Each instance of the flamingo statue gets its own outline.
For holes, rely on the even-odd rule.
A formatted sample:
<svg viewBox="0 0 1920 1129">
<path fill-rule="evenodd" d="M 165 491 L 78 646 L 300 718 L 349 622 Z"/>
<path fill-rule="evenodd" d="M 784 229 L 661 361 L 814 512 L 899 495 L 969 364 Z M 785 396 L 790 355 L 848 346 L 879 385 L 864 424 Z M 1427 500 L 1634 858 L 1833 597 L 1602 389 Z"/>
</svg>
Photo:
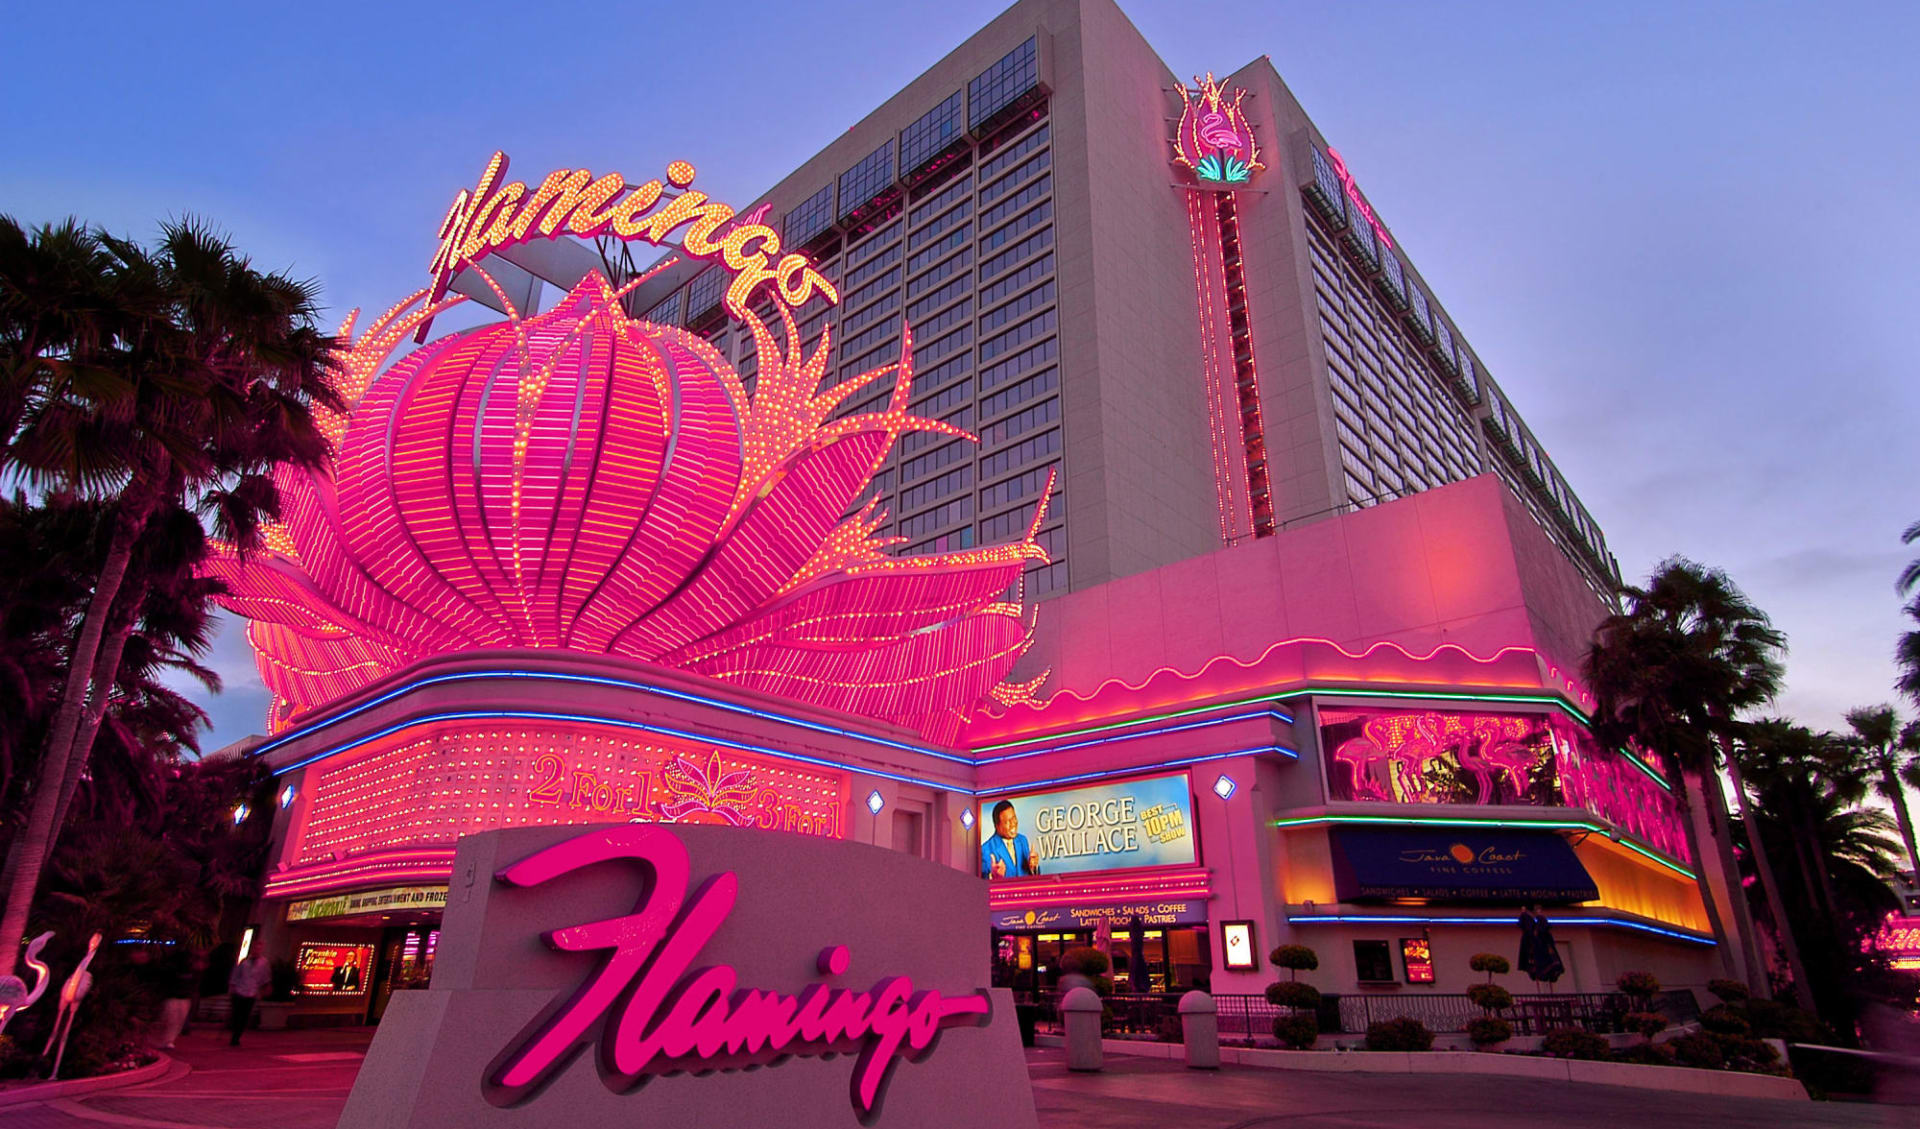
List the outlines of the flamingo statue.
<svg viewBox="0 0 1920 1129">
<path fill-rule="evenodd" d="M 36 973 L 36 983 L 30 991 L 23 979 L 11 974 L 0 978 L 0 1033 L 4 1030 L 11 1018 L 37 1001 L 44 992 L 50 979 L 50 967 L 38 958 L 40 952 L 54 935 L 50 930 L 38 936 L 29 943 L 24 954 L 24 963 Z"/>
<path fill-rule="evenodd" d="M 65 982 L 61 989 L 54 1028 L 42 1053 L 43 1057 L 54 1050 L 56 1038 L 58 1045 L 50 1080 L 57 1079 L 64 1052 L 79 1006 L 91 989 L 93 978 L 87 969 L 100 947 L 102 935 L 96 932 L 91 937 L 86 955 Z"/>
</svg>

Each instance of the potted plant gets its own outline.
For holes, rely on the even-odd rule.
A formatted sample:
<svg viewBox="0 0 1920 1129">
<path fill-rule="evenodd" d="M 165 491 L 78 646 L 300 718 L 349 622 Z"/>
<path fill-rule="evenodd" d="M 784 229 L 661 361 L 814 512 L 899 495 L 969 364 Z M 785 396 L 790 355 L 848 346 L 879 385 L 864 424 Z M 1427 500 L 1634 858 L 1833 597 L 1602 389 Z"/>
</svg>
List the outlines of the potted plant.
<svg viewBox="0 0 1920 1129">
<path fill-rule="evenodd" d="M 287 1028 L 291 1012 L 295 1006 L 295 992 L 298 982 L 298 972 L 292 960 L 281 959 L 271 962 L 268 996 L 256 1006 L 259 1028 L 263 1030 L 283 1030 Z"/>
</svg>

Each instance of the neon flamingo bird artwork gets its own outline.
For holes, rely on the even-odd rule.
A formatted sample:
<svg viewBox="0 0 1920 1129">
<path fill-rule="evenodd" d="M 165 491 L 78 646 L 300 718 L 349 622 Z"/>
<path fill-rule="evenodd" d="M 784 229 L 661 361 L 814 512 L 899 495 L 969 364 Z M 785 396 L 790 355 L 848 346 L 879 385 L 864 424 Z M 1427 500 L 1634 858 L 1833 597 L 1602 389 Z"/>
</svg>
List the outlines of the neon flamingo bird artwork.
<svg viewBox="0 0 1920 1129">
<path fill-rule="evenodd" d="M 37 1001 L 44 992 L 50 979 L 50 967 L 38 958 L 41 951 L 54 934 L 49 931 L 36 937 L 28 944 L 24 954 L 24 963 L 35 972 L 36 982 L 30 990 L 22 978 L 12 975 L 0 977 L 0 1032 L 3 1032 L 10 1019 Z"/>
<path fill-rule="evenodd" d="M 54 1026 L 41 1056 L 54 1053 L 54 1064 L 49 1079 L 57 1079 L 67 1043 L 70 1036 L 79 1005 L 90 992 L 93 978 L 88 969 L 100 946 L 102 935 L 96 932 L 90 939 L 86 954 L 62 986 L 59 997 L 59 1005 Z"/>
</svg>

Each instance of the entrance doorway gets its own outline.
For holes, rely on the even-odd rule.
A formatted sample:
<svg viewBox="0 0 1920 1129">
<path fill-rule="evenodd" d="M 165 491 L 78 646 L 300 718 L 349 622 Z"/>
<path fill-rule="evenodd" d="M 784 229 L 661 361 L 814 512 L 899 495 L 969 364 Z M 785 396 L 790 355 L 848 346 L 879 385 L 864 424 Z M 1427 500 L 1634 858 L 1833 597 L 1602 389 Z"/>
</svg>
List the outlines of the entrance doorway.
<svg viewBox="0 0 1920 1129">
<path fill-rule="evenodd" d="M 368 1019 L 370 1023 L 379 1023 L 394 992 L 423 989 L 429 986 L 439 931 L 437 926 L 420 925 L 385 928 L 379 947 Z"/>
</svg>

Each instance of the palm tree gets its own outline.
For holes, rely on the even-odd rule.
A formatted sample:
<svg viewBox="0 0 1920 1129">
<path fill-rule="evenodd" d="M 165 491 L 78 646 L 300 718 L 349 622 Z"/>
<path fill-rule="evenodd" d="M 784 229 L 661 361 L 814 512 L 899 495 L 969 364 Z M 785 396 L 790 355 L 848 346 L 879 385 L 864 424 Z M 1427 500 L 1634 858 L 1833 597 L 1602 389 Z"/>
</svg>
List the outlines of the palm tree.
<svg viewBox="0 0 1920 1129">
<path fill-rule="evenodd" d="M 1838 899 L 1826 854 L 1818 850 L 1818 823 L 1829 808 L 1852 809 L 1866 796 L 1865 773 L 1857 747 L 1834 735 L 1818 732 L 1782 719 L 1767 719 L 1751 723 L 1739 748 L 1743 770 L 1755 791 L 1765 823 L 1783 830 L 1777 841 L 1801 874 L 1803 907 L 1819 919 L 1838 913 Z M 1789 920 L 1802 923 L 1810 919 L 1790 912 Z"/>
<path fill-rule="evenodd" d="M 1897 642 L 1895 655 L 1897 668 L 1896 689 L 1920 706 L 1920 628 L 1903 634 Z M 1920 587 L 1920 557 L 1917 557 L 1904 568 L 1896 583 L 1896 590 L 1902 597 L 1915 596 L 1902 610 L 1920 626 L 1920 595 L 1914 595 Z M 1920 541 L 1920 522 L 1915 522 L 1902 532 L 1903 544 L 1912 545 Z"/>
<path fill-rule="evenodd" d="M 1897 821 L 1900 837 L 1905 846 L 1909 868 L 1920 873 L 1920 849 L 1916 849 L 1915 831 L 1903 785 L 1903 778 L 1910 779 L 1920 772 L 1920 723 L 1909 722 L 1904 728 L 1899 725 L 1894 708 L 1889 705 L 1853 709 L 1845 717 L 1853 731 L 1853 742 L 1860 748 L 1873 779 L 1873 788 L 1890 806 Z"/>
<path fill-rule="evenodd" d="M 1715 894 L 1691 809 L 1697 792 L 1712 817 L 1723 755 L 1731 773 L 1764 890 L 1777 922 L 1786 920 L 1777 885 L 1733 751 L 1741 729 L 1737 715 L 1772 698 L 1779 685 L 1784 637 L 1723 572 L 1678 557 L 1662 562 L 1644 588 L 1624 587 L 1626 610 L 1601 623 L 1585 661 L 1585 674 L 1598 700 L 1593 722 L 1596 736 L 1612 745 L 1633 742 L 1661 753 L 1679 772 L 1681 787 L 1675 791 L 1710 925 L 1722 943 L 1722 959 L 1730 975 L 1738 975 L 1738 964 L 1725 946 L 1729 935 L 1716 903 L 1721 899 L 1737 915 L 1745 903 L 1730 886 L 1737 869 L 1732 863 L 1730 841 L 1713 835 L 1728 887 Z M 1801 987 L 1806 984 L 1791 931 L 1782 931 L 1781 943 Z M 1749 980 L 1760 980 L 1758 955 L 1748 954 Z"/>
<path fill-rule="evenodd" d="M 116 685 L 124 648 L 147 596 L 133 562 L 157 515 L 178 509 L 209 514 L 216 535 L 249 548 L 263 520 L 278 514 L 270 470 L 281 461 L 317 467 L 327 456 L 327 442 L 310 415 L 313 405 L 339 406 L 332 388 L 331 339 L 314 329 L 314 288 L 281 274 L 260 274 L 209 228 L 191 221 L 167 225 L 155 250 L 71 224 L 28 232 L 8 216 L 0 219 L 0 475 L 45 492 L 71 492 L 112 502 L 99 568 L 65 654 L 63 686 L 39 749 L 29 809 L 8 853 L 4 914 L 0 916 L 0 975 L 11 973 L 39 877 L 59 828 L 59 815 L 83 771 L 100 711 Z"/>
<path fill-rule="evenodd" d="M 1764 722 L 1754 726 L 1750 777 L 1757 790 L 1760 832 L 1777 857 L 1796 861 L 1801 880 L 1785 891 L 1790 923 L 1811 977 L 1809 983 L 1823 1017 L 1841 1032 L 1853 1029 L 1865 943 L 1898 902 L 1886 879 L 1895 873 L 1901 848 L 1891 817 L 1878 809 L 1858 806 L 1865 793 L 1857 748 L 1840 738 L 1781 722 Z"/>
</svg>

